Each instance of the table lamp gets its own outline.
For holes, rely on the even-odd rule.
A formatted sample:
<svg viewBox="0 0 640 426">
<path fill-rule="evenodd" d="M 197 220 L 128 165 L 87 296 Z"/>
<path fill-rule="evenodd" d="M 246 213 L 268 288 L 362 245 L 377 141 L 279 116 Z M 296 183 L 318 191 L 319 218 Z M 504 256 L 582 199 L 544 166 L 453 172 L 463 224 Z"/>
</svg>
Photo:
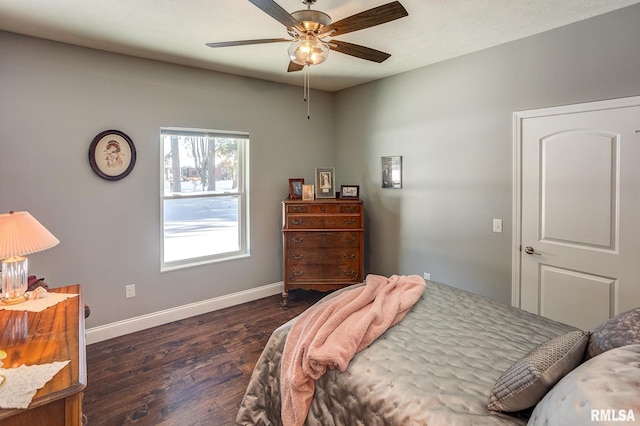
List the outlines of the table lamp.
<svg viewBox="0 0 640 426">
<path fill-rule="evenodd" d="M 17 212 L 12 211 L 0 215 L 0 259 L 2 259 L 2 293 L 0 299 L 0 303 L 7 304 L 19 303 L 26 300 L 25 296 L 28 286 L 28 268 L 26 255 L 46 250 L 58 244 L 59 240 L 54 236 L 27 211 Z"/>
</svg>

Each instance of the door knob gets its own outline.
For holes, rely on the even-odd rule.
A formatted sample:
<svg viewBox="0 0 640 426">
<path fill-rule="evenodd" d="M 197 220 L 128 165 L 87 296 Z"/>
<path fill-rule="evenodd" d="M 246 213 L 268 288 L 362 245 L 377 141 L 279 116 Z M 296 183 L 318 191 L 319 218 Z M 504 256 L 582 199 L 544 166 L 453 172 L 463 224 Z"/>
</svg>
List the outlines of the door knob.
<svg viewBox="0 0 640 426">
<path fill-rule="evenodd" d="M 526 246 L 525 249 L 525 253 L 529 254 L 530 255 L 540 255 L 543 253 L 537 252 L 536 252 L 534 248 L 530 246 Z"/>
</svg>

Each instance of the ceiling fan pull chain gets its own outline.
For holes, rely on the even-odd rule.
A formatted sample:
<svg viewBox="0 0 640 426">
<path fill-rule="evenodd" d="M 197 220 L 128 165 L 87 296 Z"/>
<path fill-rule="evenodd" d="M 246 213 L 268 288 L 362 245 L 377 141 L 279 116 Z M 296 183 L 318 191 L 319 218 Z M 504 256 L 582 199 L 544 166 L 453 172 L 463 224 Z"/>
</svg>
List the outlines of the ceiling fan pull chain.
<svg viewBox="0 0 640 426">
<path fill-rule="evenodd" d="M 310 67 L 311 66 L 307 65 L 306 76 L 306 93 L 307 113 L 307 118 L 309 121 L 310 117 L 310 73 L 309 69 Z"/>
<path fill-rule="evenodd" d="M 307 103 L 307 70 L 303 68 L 304 72 L 303 77 L 303 102 Z"/>
</svg>

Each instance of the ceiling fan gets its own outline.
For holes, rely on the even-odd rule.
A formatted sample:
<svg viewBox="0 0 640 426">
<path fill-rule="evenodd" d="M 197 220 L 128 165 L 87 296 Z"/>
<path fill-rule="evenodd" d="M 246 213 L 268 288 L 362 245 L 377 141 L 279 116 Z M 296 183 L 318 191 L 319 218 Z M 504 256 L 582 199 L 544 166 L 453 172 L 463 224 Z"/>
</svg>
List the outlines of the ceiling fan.
<svg viewBox="0 0 640 426">
<path fill-rule="evenodd" d="M 299 71 L 306 66 L 315 65 L 325 61 L 330 50 L 367 60 L 380 63 L 388 59 L 391 55 L 381 51 L 359 45 L 333 39 L 336 36 L 375 26 L 407 16 L 408 12 L 400 3 L 396 1 L 361 12 L 335 22 L 326 13 L 316 10 L 311 10 L 311 6 L 317 0 L 300 0 L 306 5 L 307 9 L 289 13 L 272 0 L 248 0 L 253 4 L 286 27 L 290 38 L 276 38 L 207 43 L 207 46 L 214 48 L 280 42 L 291 42 L 288 51 L 290 59 L 288 72 Z"/>
</svg>

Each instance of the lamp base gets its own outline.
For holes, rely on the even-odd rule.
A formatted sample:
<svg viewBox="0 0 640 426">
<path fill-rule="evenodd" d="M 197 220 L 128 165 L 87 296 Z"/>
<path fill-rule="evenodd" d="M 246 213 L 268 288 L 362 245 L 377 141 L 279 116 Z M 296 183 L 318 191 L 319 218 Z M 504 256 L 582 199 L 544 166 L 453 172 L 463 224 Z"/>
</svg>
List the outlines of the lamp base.
<svg viewBox="0 0 640 426">
<path fill-rule="evenodd" d="M 22 295 L 23 296 L 11 297 L 13 298 L 8 297 L 4 297 L 0 298 L 0 305 L 12 305 L 22 303 L 26 301 L 27 300 L 26 296 Z"/>
<path fill-rule="evenodd" d="M 0 294 L 0 303 L 5 304 L 16 304 L 26 301 L 25 294 L 28 287 L 28 261 L 26 257 L 20 256 L 13 256 L 2 260 L 2 294 Z"/>
</svg>

